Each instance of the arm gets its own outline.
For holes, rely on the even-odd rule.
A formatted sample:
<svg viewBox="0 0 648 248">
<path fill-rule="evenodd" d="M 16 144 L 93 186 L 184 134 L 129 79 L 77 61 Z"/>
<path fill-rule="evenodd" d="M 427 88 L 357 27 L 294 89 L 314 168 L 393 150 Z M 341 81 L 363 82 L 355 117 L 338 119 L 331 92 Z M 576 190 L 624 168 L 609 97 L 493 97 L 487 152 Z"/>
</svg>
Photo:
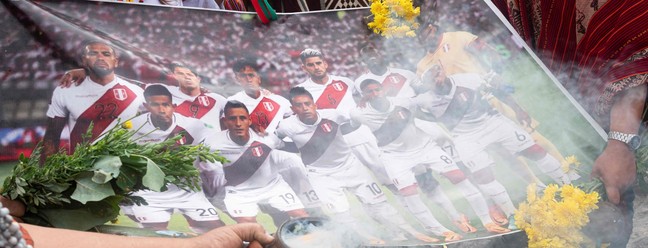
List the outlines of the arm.
<svg viewBox="0 0 648 248">
<path fill-rule="evenodd" d="M 515 115 L 519 123 L 524 126 L 531 127 L 532 122 L 531 118 L 527 112 L 520 106 L 518 104 L 513 97 L 502 89 L 498 88 L 495 88 L 493 94 L 494 96 L 512 109 L 515 113 Z"/>
<path fill-rule="evenodd" d="M 221 162 L 214 162 L 214 163 L 207 161 L 201 161 L 198 159 L 195 163 L 195 167 L 199 170 L 202 183 L 202 190 L 207 197 L 210 198 L 214 197 L 218 192 L 219 189 L 224 186 L 226 182 L 223 171 Z"/>
<path fill-rule="evenodd" d="M 69 230 L 44 227 L 26 224 L 20 224 L 25 228 L 37 247 L 41 248 L 72 247 L 95 247 L 100 248 L 123 247 L 144 248 L 149 247 L 153 248 L 168 247 L 203 247 L 207 248 L 242 247 L 243 241 L 251 242 L 248 247 L 255 248 L 260 248 L 272 244 L 274 238 L 268 235 L 260 224 L 253 223 L 231 225 L 219 228 L 210 231 L 197 237 L 186 239 L 170 238 L 133 237 Z M 22 202 L 16 201 L 0 196 L 0 203 L 9 210 L 9 213 L 15 218 L 19 218 L 24 214 L 25 208 Z"/>
<path fill-rule="evenodd" d="M 43 149 L 41 154 L 40 161 L 41 166 L 43 165 L 47 157 L 57 152 L 59 147 L 60 141 L 60 136 L 64 127 L 66 123 L 66 118 L 60 117 L 52 117 L 48 118 L 46 132 L 43 139 Z"/>
<path fill-rule="evenodd" d="M 260 248 L 273 242 L 274 238 L 266 234 L 263 228 L 260 224 L 252 223 L 245 223 L 243 224 L 237 224 L 214 229 L 197 237 L 187 239 L 173 238 L 134 237 L 86 232 L 43 227 L 25 224 L 23 226 L 31 236 L 37 247 L 41 248 L 72 247 L 87 247 L 108 248 L 113 247 L 138 248 L 183 247 L 199 247 L 212 248 L 235 247 L 243 247 L 243 241 L 251 242 L 248 247 L 253 247 Z"/>
<path fill-rule="evenodd" d="M 82 68 L 77 68 L 79 69 L 74 69 L 66 71 L 63 76 L 60 80 L 58 85 L 64 88 L 67 88 L 73 85 L 73 84 L 77 85 L 81 84 L 81 83 L 86 76 L 86 71 Z"/>
<path fill-rule="evenodd" d="M 636 178 L 636 161 L 634 152 L 626 144 L 616 140 L 608 140 L 607 146 L 595 161 L 592 174 L 595 177 L 599 177 L 604 183 L 609 201 L 616 204 L 620 204 L 620 195 L 632 185 Z M 637 134 L 639 130 L 648 87 L 645 83 L 634 88 L 627 89 L 617 95 L 610 112 L 610 130 L 626 133 Z"/>
</svg>

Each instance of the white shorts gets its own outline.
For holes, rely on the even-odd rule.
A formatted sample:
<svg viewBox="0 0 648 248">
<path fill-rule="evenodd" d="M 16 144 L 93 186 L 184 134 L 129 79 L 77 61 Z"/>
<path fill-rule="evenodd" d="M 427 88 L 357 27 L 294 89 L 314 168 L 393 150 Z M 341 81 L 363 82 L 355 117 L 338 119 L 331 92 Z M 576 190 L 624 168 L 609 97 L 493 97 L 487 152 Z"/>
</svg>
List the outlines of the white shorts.
<svg viewBox="0 0 648 248">
<path fill-rule="evenodd" d="M 492 144 L 499 144 L 508 151 L 513 154 L 520 152 L 534 145 L 535 143 L 530 134 L 512 121 L 499 114 L 491 117 L 487 122 L 470 132 L 454 132 L 453 135 L 455 146 L 459 155 L 466 166 L 473 172 L 487 167 L 495 163 L 485 151 L 486 147 Z"/>
<path fill-rule="evenodd" d="M 394 184 L 399 190 L 408 186 L 414 185 L 416 183 L 415 172 L 414 170 L 417 165 L 423 165 L 441 174 L 455 170 L 460 170 L 450 155 L 445 152 L 434 142 L 430 140 L 422 149 L 410 156 L 401 156 L 397 153 L 382 153 L 382 159 L 386 166 L 387 173 Z"/>
<path fill-rule="evenodd" d="M 381 202 L 386 201 L 386 197 L 380 187 L 372 177 L 370 171 L 365 167 L 354 157 L 354 161 L 343 167 L 339 168 L 327 168 L 307 167 L 308 177 L 321 200 L 326 206 L 330 210 L 335 213 L 344 212 L 350 210 L 350 205 L 345 190 L 350 192 L 357 196 L 362 203 L 367 204 L 375 204 Z"/>
<path fill-rule="evenodd" d="M 148 205 L 142 205 L 122 206 L 124 213 L 132 215 L 141 223 L 160 223 L 169 222 L 171 216 L 176 209 L 184 215 L 195 221 L 213 221 L 220 220 L 216 209 L 205 196 L 202 191 L 198 192 L 191 192 L 169 186 L 169 190 L 162 192 L 147 191 L 141 194 L 136 194 L 142 196 L 147 201 Z"/>
<path fill-rule="evenodd" d="M 291 167 L 287 169 L 282 170 L 279 172 L 284 180 L 284 181 L 288 183 L 298 196 L 306 208 L 314 208 L 321 207 L 322 203 L 317 195 L 308 179 L 306 174 L 306 170 L 304 166 L 300 166 L 299 168 L 295 167 Z"/>
<path fill-rule="evenodd" d="M 367 126 L 362 125 L 357 129 L 343 136 L 345 140 L 351 149 L 353 154 L 359 161 L 370 169 L 374 174 L 379 182 L 384 185 L 391 184 L 391 181 L 387 175 L 383 162 L 379 159 L 382 152 L 378 146 L 375 136 Z"/>
<path fill-rule="evenodd" d="M 223 201 L 229 214 L 233 217 L 252 217 L 257 216 L 259 209 L 258 204 L 267 204 L 279 210 L 285 212 L 305 208 L 298 196 L 286 182 L 281 178 L 275 181 L 274 183 L 263 188 L 251 190 L 236 190 L 232 187 L 225 187 L 225 196 Z"/>
</svg>

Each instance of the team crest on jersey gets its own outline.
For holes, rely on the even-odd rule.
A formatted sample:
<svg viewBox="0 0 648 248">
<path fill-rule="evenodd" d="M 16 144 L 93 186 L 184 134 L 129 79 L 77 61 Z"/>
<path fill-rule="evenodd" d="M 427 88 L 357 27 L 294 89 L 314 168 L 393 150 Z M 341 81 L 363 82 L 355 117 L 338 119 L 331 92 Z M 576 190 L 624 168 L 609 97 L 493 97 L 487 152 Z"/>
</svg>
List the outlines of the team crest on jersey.
<svg viewBox="0 0 648 248">
<path fill-rule="evenodd" d="M 128 95 L 125 89 L 113 89 L 113 92 L 115 99 L 122 101 L 126 100 L 128 97 Z"/>
<path fill-rule="evenodd" d="M 205 96 L 198 96 L 198 98 L 197 98 L 199 103 L 206 107 L 210 105 L 210 101 L 209 97 Z"/>
<path fill-rule="evenodd" d="M 182 135 L 181 139 L 180 139 L 177 141 L 175 142 L 179 145 L 183 145 L 187 143 L 186 140 L 186 136 Z"/>
<path fill-rule="evenodd" d="M 256 157 L 261 157 L 264 153 L 264 152 L 261 146 L 257 146 L 253 148 L 252 149 L 252 155 Z"/>
<path fill-rule="evenodd" d="M 274 105 L 270 102 L 264 102 L 262 103 L 264 108 L 268 111 L 273 111 L 274 109 Z"/>
<path fill-rule="evenodd" d="M 339 91 L 343 91 L 344 89 L 344 87 L 342 83 L 337 82 L 337 83 L 332 84 L 332 86 L 335 90 Z"/>
<path fill-rule="evenodd" d="M 321 127 L 324 132 L 329 133 L 332 131 L 332 127 L 330 123 L 325 123 L 321 124 Z"/>
</svg>

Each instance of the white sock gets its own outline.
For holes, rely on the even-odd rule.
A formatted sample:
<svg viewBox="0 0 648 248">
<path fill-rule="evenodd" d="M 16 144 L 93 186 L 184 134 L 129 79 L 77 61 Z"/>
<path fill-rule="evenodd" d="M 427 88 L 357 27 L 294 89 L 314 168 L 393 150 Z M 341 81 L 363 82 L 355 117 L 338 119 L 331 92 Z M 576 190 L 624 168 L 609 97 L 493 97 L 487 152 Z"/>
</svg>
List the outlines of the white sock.
<svg viewBox="0 0 648 248">
<path fill-rule="evenodd" d="M 407 205 L 404 200 L 402 195 L 401 195 L 399 191 L 394 184 L 386 184 L 388 185 L 383 185 L 389 190 L 390 190 L 394 197 L 394 198 L 399 205 L 405 209 L 407 209 Z"/>
<path fill-rule="evenodd" d="M 476 214 L 484 225 L 493 221 L 490 218 L 488 206 L 484 197 L 479 191 L 471 182 L 467 180 L 463 180 L 455 185 L 459 191 L 461 191 L 465 198 L 469 203 Z"/>
<path fill-rule="evenodd" d="M 502 211 L 508 216 L 512 215 L 516 210 L 511 200 L 509 195 L 503 185 L 497 181 L 494 180 L 489 183 L 483 184 L 479 184 L 477 185 L 480 189 L 487 196 L 492 199 L 495 204 L 499 206 Z"/>
<path fill-rule="evenodd" d="M 449 230 L 440 223 L 436 219 L 432 214 L 428 207 L 424 204 L 418 193 L 410 196 L 404 196 L 404 199 L 410 211 L 424 227 L 428 230 L 432 232 L 436 235 L 441 235 Z"/>
<path fill-rule="evenodd" d="M 427 192 L 427 196 L 436 204 L 444 209 L 452 220 L 457 220 L 461 218 L 460 214 L 451 201 L 447 196 L 442 190 L 441 188 L 437 186 L 432 192 Z"/>
<path fill-rule="evenodd" d="M 560 185 L 567 184 L 572 183 L 569 177 L 562 169 L 560 162 L 552 156 L 547 153 L 544 157 L 536 161 L 536 163 L 540 171 L 552 178 L 556 182 Z"/>
</svg>

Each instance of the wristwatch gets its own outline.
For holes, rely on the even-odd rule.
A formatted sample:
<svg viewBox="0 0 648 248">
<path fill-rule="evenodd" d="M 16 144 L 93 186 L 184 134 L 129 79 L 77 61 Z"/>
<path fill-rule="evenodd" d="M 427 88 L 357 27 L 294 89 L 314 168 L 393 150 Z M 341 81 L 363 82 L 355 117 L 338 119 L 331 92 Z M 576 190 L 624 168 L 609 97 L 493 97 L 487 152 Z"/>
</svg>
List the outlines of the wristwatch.
<svg viewBox="0 0 648 248">
<path fill-rule="evenodd" d="M 627 144 L 632 150 L 636 150 L 640 145 L 641 144 L 641 140 L 639 136 L 635 134 L 631 134 L 623 133 L 615 131 L 610 131 L 608 134 L 608 139 L 612 139 L 620 141 Z"/>
</svg>

